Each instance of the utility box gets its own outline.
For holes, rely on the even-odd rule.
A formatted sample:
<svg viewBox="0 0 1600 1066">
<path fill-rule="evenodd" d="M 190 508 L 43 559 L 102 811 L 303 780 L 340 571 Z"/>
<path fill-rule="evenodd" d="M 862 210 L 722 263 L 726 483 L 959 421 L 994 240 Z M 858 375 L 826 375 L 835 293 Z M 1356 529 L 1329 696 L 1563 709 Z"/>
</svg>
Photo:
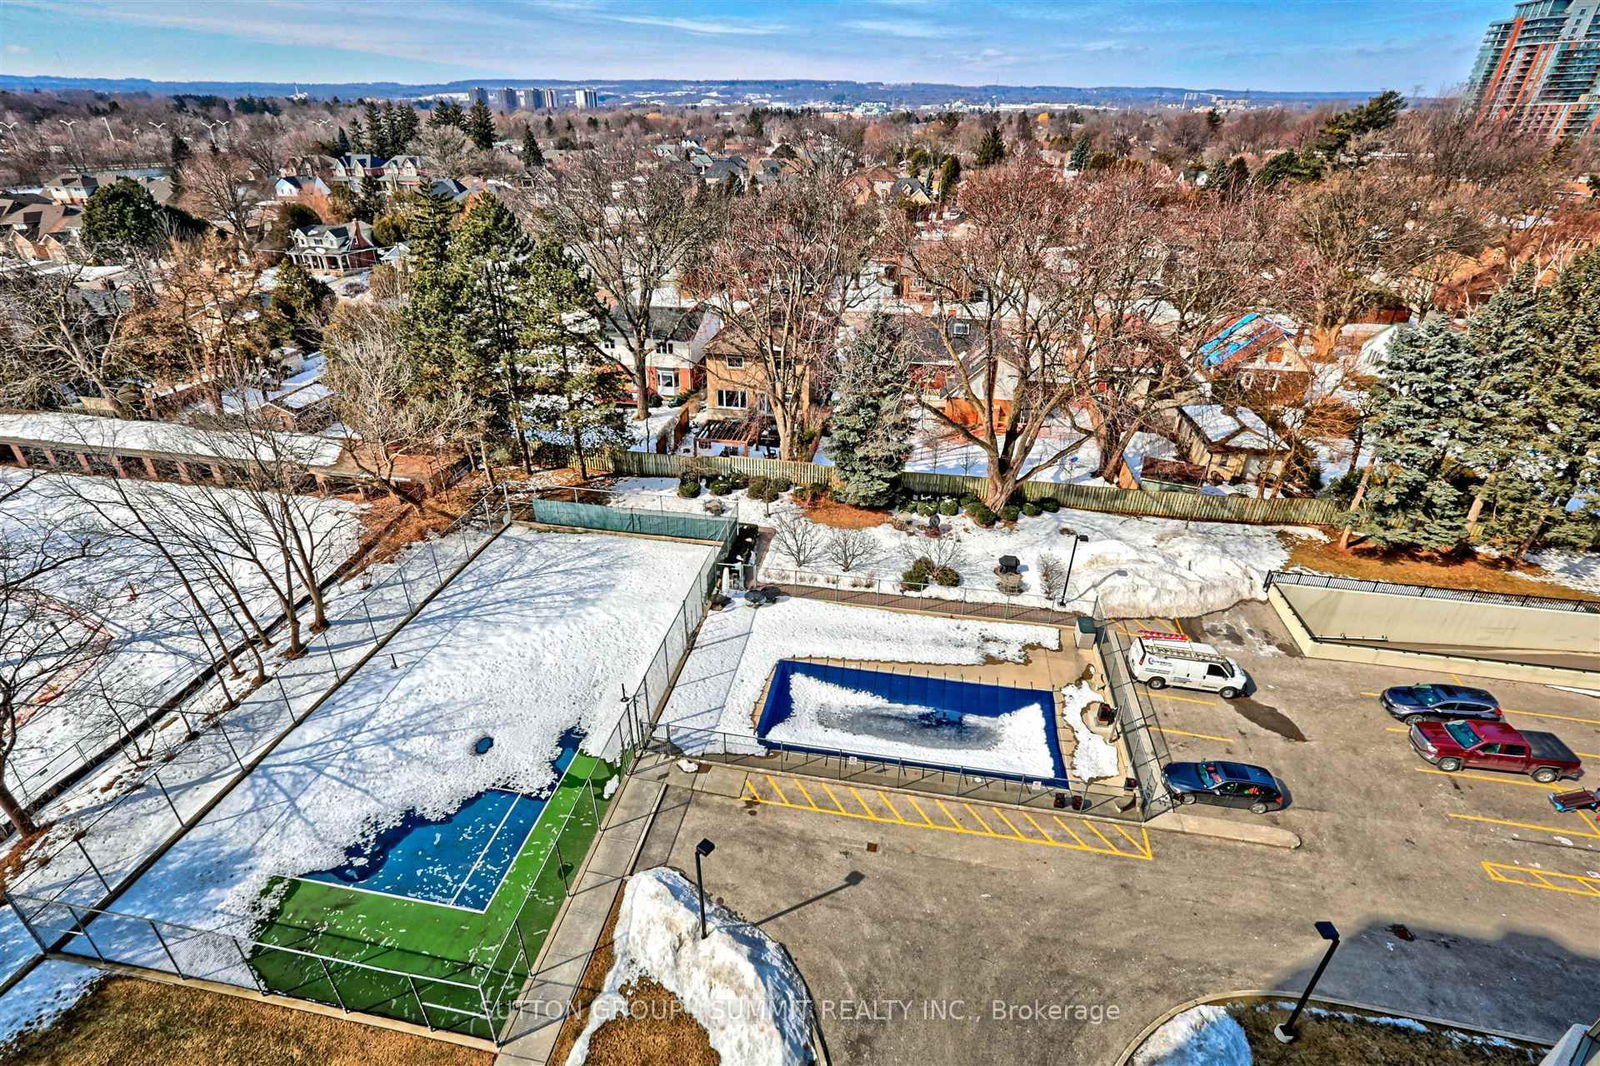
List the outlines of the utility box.
<svg viewBox="0 0 1600 1066">
<path fill-rule="evenodd" d="M 1082 649 L 1093 647 L 1096 641 L 1097 632 L 1093 618 L 1086 616 L 1079 616 L 1075 621 L 1075 647 Z"/>
</svg>

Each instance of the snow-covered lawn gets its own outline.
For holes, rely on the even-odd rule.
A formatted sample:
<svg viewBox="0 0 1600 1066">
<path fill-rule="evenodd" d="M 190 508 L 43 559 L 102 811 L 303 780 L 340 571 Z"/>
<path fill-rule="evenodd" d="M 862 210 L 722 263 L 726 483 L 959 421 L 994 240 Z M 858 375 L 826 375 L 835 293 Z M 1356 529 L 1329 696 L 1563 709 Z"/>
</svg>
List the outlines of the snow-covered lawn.
<svg viewBox="0 0 1600 1066">
<path fill-rule="evenodd" d="M 733 750 L 762 751 L 755 739 L 756 704 L 778 660 L 786 658 L 830 658 L 866 662 L 979 664 L 991 659 L 1024 662 L 1028 646 L 1060 647 L 1059 630 L 1049 627 L 891 612 L 789 597 L 770 607 L 751 608 L 741 600 L 708 614 L 661 717 L 676 744 L 690 752 L 716 750 L 726 742 Z"/>
<path fill-rule="evenodd" d="M 591 1008 L 586 1026 L 566 1060 L 569 1066 L 583 1066 L 593 1034 L 608 1020 L 629 1018 L 629 1005 L 623 990 L 638 977 L 649 977 L 671 992 L 706 1033 L 722 1062 L 742 1066 L 800 1066 L 811 1061 L 812 1007 L 806 987 L 785 947 L 714 900 L 705 905 L 706 938 L 700 936 L 697 891 L 684 875 L 666 866 L 637 872 L 629 879 L 618 914 L 613 941 L 614 961 Z"/>
<path fill-rule="evenodd" d="M 1529 554 L 1528 560 L 1544 570 L 1543 574 L 1526 576 L 1600 595 L 1600 552 L 1583 552 L 1571 550 L 1550 549 Z"/>
<path fill-rule="evenodd" d="M 513 528 L 494 542 L 375 658 L 334 694 L 119 900 L 118 910 L 194 926 L 244 933 L 271 908 L 261 895 L 270 879 L 338 865 L 349 845 L 399 821 L 408 810 L 439 817 L 492 785 L 531 792 L 549 784 L 560 735 L 576 725 L 596 747 L 606 741 L 622 712 L 618 692 L 637 683 L 712 549 L 698 545 L 597 535 L 534 532 Z M 496 740 L 490 752 L 475 756 L 473 743 L 487 734 Z"/>
<path fill-rule="evenodd" d="M 819 548 L 803 567 L 770 546 L 762 557 L 762 580 L 833 584 L 859 582 L 898 595 L 900 575 L 917 556 L 959 549 L 951 565 L 963 575 L 957 588 L 929 587 L 926 596 L 992 602 L 1017 602 L 1030 607 L 1056 606 L 1040 594 L 1039 569 L 1042 555 L 1052 555 L 1064 566 L 1073 555 L 1070 533 L 1088 537 L 1078 545 L 1064 612 L 1089 614 L 1097 608 L 1108 617 L 1194 616 L 1224 609 L 1244 600 L 1264 598 L 1264 575 L 1287 564 L 1288 553 L 1279 534 L 1316 537 L 1321 533 L 1311 529 L 1149 518 L 1065 509 L 983 529 L 964 515 L 939 518 L 944 534 L 936 541 L 923 535 L 928 520 L 919 518 L 898 528 L 890 520 L 866 530 L 873 542 L 869 560 L 855 564 L 848 576 Z M 616 504 L 644 509 L 704 514 L 706 496 L 686 500 L 677 496 L 675 478 L 628 478 L 616 483 Z M 769 505 L 749 499 L 743 490 L 721 498 L 731 517 L 771 529 L 787 518 L 803 518 L 804 510 L 786 497 Z M 1019 558 L 1026 590 L 1020 598 L 999 592 L 994 570 L 1001 555 Z M 834 535 L 834 530 L 822 526 L 815 533 L 820 542 Z"/>
<path fill-rule="evenodd" d="M 1253 1058 L 1246 1034 L 1242 1026 L 1221 1006 L 1206 1004 L 1181 1012 L 1156 1030 L 1133 1056 L 1132 1066 L 1250 1066 Z"/>
<path fill-rule="evenodd" d="M 0 492 L 26 484 L 0 504 L 0 540 L 25 540 L 48 528 L 91 543 L 91 557 L 49 574 L 39 586 L 60 605 L 64 617 L 75 615 L 104 630 L 106 651 L 91 662 L 68 670 L 60 694 L 37 708 L 18 732 L 18 744 L 6 767 L 7 778 L 23 796 L 34 795 L 82 763 L 85 756 L 122 734 L 121 718 L 131 725 L 190 680 L 215 654 L 201 637 L 201 625 L 182 587 L 156 549 L 118 534 L 115 527 L 129 519 L 113 483 L 99 478 L 29 473 L 0 468 Z M 360 537 L 359 506 L 340 500 L 307 498 L 325 572 L 332 572 L 353 553 Z M 161 512 L 203 491 L 229 505 L 243 527 L 259 531 L 262 556 L 271 552 L 269 535 L 235 492 L 189 485 L 123 482 L 121 488 L 151 500 Z M 266 622 L 278 614 L 275 597 L 260 574 L 244 559 L 224 560 L 257 617 Z M 196 587 L 209 610 L 216 610 L 224 593 L 196 579 Z M 103 516 L 72 493 L 87 493 L 107 514 Z"/>
</svg>

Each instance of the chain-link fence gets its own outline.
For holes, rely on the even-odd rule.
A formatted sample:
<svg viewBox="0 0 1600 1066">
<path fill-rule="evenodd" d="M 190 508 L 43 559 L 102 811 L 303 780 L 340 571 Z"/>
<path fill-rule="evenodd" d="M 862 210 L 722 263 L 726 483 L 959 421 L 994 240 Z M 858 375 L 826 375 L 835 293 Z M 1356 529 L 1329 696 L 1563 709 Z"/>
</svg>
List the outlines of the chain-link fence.
<svg viewBox="0 0 1600 1066">
<path fill-rule="evenodd" d="M 72 954 L 330 1004 L 348 1011 L 374 1014 L 495 1041 L 531 974 L 619 782 L 631 767 L 687 655 L 733 541 L 735 522 L 708 518 L 694 539 L 716 541 L 634 689 L 619 691 L 620 716 L 605 738 L 588 741 L 554 784 L 537 828 L 523 847 L 549 845 L 504 922 L 491 922 L 482 939 L 450 959 L 408 950 L 403 943 L 366 943 L 268 923 L 250 935 L 203 929 L 115 910 L 109 903 L 127 882 L 118 875 L 150 854 L 116 855 L 114 869 L 94 831 L 71 842 L 76 858 L 53 854 L 40 875 L 13 885 L 5 896 L 42 951 Z M 394 632 L 512 518 L 512 508 L 497 494 L 451 531 L 478 523 L 485 536 L 468 538 L 458 549 L 433 540 L 334 619 L 330 632 L 353 626 L 319 673 L 336 687 L 356 671 L 367 656 L 349 654 L 351 642 L 376 643 Z M 292 683 L 277 696 L 272 689 L 206 726 L 203 736 L 218 737 L 239 778 L 273 743 L 315 708 Z M 170 787 L 165 768 L 152 771 L 96 818 L 91 827 L 152 789 L 169 810 L 159 825 L 168 842 L 207 813 L 227 787 L 207 793 Z M 581 504 L 561 513 L 562 525 L 618 532 L 616 509 Z M 630 532 L 655 533 L 653 524 L 623 517 L 638 526 Z M 437 584 L 423 583 L 408 567 L 434 577 Z M 251 729 L 244 728 L 238 712 L 249 710 Z"/>
<path fill-rule="evenodd" d="M 1122 738 L 1126 745 L 1130 766 L 1137 781 L 1143 813 L 1147 820 L 1172 808 L 1172 798 L 1164 783 L 1162 769 L 1170 759 L 1170 754 L 1154 713 L 1140 687 L 1133 680 L 1126 666 L 1125 649 L 1116 628 L 1101 621 L 1096 627 L 1096 641 L 1117 712 L 1116 721 Z"/>
</svg>

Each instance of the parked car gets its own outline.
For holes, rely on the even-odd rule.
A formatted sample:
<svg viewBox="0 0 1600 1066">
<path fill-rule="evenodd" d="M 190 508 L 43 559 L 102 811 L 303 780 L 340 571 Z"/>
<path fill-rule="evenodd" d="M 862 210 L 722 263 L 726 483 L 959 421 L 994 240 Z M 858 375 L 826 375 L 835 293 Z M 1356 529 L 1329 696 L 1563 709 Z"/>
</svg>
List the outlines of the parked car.
<svg viewBox="0 0 1600 1066">
<path fill-rule="evenodd" d="M 1259 766 L 1227 761 L 1169 763 L 1163 767 L 1163 778 L 1169 790 L 1180 804 L 1207 803 L 1231 807 L 1247 808 L 1260 815 L 1284 805 L 1284 790 L 1271 772 Z"/>
<path fill-rule="evenodd" d="M 1132 641 L 1125 656 L 1132 676 L 1154 690 L 1171 685 L 1213 692 L 1227 700 L 1243 694 L 1249 683 L 1248 675 L 1238 663 L 1207 644 L 1191 641 L 1178 634 L 1142 634 Z"/>
<path fill-rule="evenodd" d="M 1551 783 L 1564 778 L 1578 778 L 1582 772 L 1581 760 L 1554 734 L 1534 731 L 1523 732 L 1504 723 L 1457 720 L 1442 723 L 1424 720 L 1413 724 L 1409 731 L 1410 742 L 1419 755 L 1442 771 L 1455 772 L 1467 768 L 1527 774 L 1540 783 Z"/>
<path fill-rule="evenodd" d="M 1380 696 L 1380 702 L 1391 716 L 1408 724 L 1423 720 L 1441 721 L 1457 719 L 1488 721 L 1503 721 L 1503 712 L 1496 698 L 1486 690 L 1456 684 L 1429 683 L 1387 688 Z"/>
</svg>

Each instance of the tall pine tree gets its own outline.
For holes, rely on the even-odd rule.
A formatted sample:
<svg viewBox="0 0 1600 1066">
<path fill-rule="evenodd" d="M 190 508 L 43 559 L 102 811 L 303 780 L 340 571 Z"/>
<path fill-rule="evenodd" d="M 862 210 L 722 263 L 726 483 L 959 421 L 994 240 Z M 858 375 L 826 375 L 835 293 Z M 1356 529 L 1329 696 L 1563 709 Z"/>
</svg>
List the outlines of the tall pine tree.
<svg viewBox="0 0 1600 1066">
<path fill-rule="evenodd" d="M 1002 163 L 1005 157 L 1005 145 L 998 128 L 992 125 L 987 127 L 978 144 L 975 153 L 975 165 L 980 168 Z"/>
<path fill-rule="evenodd" d="M 911 390 L 909 352 L 892 320 L 881 312 L 874 315 L 848 351 L 842 370 L 837 399 L 829 423 L 830 455 L 840 475 L 836 496 L 846 503 L 879 508 L 891 503 L 899 474 L 910 453 L 914 400 Z"/>
<path fill-rule="evenodd" d="M 495 138 L 495 129 L 492 115 L 487 106 L 482 100 L 476 100 L 472 106 L 466 117 L 465 131 L 476 148 L 486 150 L 492 148 Z"/>
</svg>

